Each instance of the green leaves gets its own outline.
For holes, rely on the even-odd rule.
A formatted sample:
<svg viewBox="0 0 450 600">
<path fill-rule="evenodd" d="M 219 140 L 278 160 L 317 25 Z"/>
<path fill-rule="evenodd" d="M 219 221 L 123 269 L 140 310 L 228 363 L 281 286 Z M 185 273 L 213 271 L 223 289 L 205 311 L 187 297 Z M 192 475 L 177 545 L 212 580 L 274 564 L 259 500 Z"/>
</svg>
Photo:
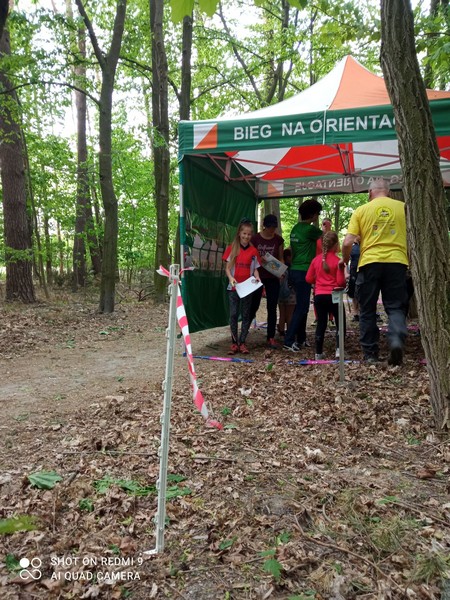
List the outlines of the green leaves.
<svg viewBox="0 0 450 600">
<path fill-rule="evenodd" d="M 192 14 L 194 6 L 194 0 L 171 0 L 170 4 L 171 8 L 172 20 L 175 23 L 181 22 L 185 16 L 188 16 Z M 210 17 L 214 15 L 216 8 L 218 4 L 218 0 L 199 0 L 199 10 Z"/>
<path fill-rule="evenodd" d="M 288 0 L 289 4 L 295 8 L 302 9 L 306 8 L 307 4 L 308 6 L 308 1 L 306 0 Z"/>
<path fill-rule="evenodd" d="M 112 485 L 116 485 L 129 494 L 135 496 L 147 496 L 151 494 L 157 494 L 156 485 L 146 486 L 135 480 L 128 480 L 112 478 L 107 476 L 102 479 L 94 481 L 93 485 L 99 494 L 105 494 Z M 192 494 L 192 489 L 185 487 L 180 487 L 177 485 L 167 486 L 166 495 L 166 500 Z M 183 481 L 186 477 L 176 474 L 169 474 L 167 478 L 170 481 L 177 483 Z"/>
<path fill-rule="evenodd" d="M 40 471 L 32 474 L 28 476 L 28 480 L 30 481 L 31 485 L 40 489 L 44 489 L 49 490 L 54 488 L 57 482 L 62 481 L 63 478 L 54 471 Z"/>
<path fill-rule="evenodd" d="M 37 524 L 35 516 L 23 515 L 18 516 L 0 520 L 0 535 L 7 535 L 15 533 L 19 531 L 31 531 L 37 529 Z"/>
<path fill-rule="evenodd" d="M 281 576 L 282 566 L 280 562 L 273 558 L 269 558 L 271 559 L 266 560 L 263 565 L 263 570 L 268 573 L 276 580 L 280 579 Z"/>
</svg>

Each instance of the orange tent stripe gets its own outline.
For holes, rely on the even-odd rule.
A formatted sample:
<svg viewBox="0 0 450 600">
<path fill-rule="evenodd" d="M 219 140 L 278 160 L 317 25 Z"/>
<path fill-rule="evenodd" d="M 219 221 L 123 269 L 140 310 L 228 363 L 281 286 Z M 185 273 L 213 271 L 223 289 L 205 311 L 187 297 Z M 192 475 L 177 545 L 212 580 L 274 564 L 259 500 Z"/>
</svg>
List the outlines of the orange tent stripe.
<svg viewBox="0 0 450 600">
<path fill-rule="evenodd" d="M 209 131 L 196 147 L 198 149 L 212 149 L 217 147 L 218 137 L 218 126 L 216 123 Z"/>
<path fill-rule="evenodd" d="M 335 97 L 328 110 L 333 110 L 357 108 L 371 106 L 379 106 L 390 104 L 390 99 L 386 89 L 385 83 L 383 78 L 372 73 L 351 57 L 349 56 L 346 61 L 342 76 Z M 450 92 L 430 90 L 427 90 L 427 95 L 429 99 L 450 98 Z"/>
</svg>

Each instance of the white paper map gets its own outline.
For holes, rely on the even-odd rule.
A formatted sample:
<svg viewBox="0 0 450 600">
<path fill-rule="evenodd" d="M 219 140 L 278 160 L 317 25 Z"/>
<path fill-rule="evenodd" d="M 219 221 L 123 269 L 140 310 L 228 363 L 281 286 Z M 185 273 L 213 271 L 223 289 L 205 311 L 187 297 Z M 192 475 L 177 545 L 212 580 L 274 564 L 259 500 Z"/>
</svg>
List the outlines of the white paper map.
<svg viewBox="0 0 450 600">
<path fill-rule="evenodd" d="M 287 270 L 287 266 L 270 254 L 267 253 L 264 255 L 265 263 L 263 266 L 267 271 L 280 278 L 285 272 Z"/>
<path fill-rule="evenodd" d="M 235 287 L 238 294 L 241 299 L 252 293 L 256 290 L 263 285 L 260 281 L 258 281 L 252 276 L 243 282 L 237 283 Z"/>
</svg>

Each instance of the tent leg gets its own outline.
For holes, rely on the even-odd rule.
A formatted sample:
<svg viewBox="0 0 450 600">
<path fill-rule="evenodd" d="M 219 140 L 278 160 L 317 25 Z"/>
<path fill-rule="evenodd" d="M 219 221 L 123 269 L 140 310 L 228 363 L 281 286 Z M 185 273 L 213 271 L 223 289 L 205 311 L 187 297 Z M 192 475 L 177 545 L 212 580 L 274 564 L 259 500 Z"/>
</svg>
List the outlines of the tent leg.
<svg viewBox="0 0 450 600">
<path fill-rule="evenodd" d="M 345 380 L 344 367 L 344 303 L 344 291 L 340 291 L 339 294 L 338 312 L 339 320 L 339 365 L 340 381 L 342 384 Z"/>
<path fill-rule="evenodd" d="M 164 550 L 164 533 L 166 514 L 166 502 L 168 461 L 171 405 L 173 378 L 173 371 L 176 337 L 177 309 L 177 300 L 180 268 L 179 265 L 170 265 L 170 282 L 169 291 L 170 299 L 169 322 L 166 331 L 167 342 L 165 378 L 163 384 L 164 395 L 163 406 L 163 412 L 160 419 L 162 427 L 161 434 L 161 444 L 158 450 L 158 455 L 160 460 L 159 477 L 157 482 L 158 498 L 158 503 L 157 512 L 155 517 L 156 531 L 156 547 L 152 550 L 146 552 L 143 554 L 158 554 Z"/>
</svg>

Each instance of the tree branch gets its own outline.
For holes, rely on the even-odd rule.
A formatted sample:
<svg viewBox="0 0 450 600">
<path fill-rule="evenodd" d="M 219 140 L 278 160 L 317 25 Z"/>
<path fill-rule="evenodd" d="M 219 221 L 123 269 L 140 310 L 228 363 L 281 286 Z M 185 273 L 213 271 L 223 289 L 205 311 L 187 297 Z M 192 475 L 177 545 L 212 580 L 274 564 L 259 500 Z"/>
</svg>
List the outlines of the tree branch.
<svg viewBox="0 0 450 600">
<path fill-rule="evenodd" d="M 75 2 L 83 19 L 89 34 L 94 51 L 98 61 L 103 71 L 106 65 L 106 61 L 104 53 L 100 48 L 100 47 L 91 22 L 85 10 L 82 0 L 75 0 Z"/>
<path fill-rule="evenodd" d="M 124 28 L 126 11 L 127 4 L 127 0 L 117 0 L 117 5 L 112 37 L 111 46 L 108 54 L 107 61 L 113 65 L 117 65 L 120 53 Z"/>
<path fill-rule="evenodd" d="M 19 89 L 29 86 L 38 84 L 43 85 L 65 87 L 84 94 L 88 98 L 94 102 L 98 107 L 100 103 L 98 99 L 97 99 L 85 90 L 78 87 L 72 84 L 65 82 L 51 82 L 43 80 L 38 80 L 36 79 L 31 81 L 14 86 L 5 90 L 0 90 L 0 95 L 8 94 Z"/>
<path fill-rule="evenodd" d="M 240 54 L 232 38 L 232 36 L 227 23 L 224 17 L 221 4 L 220 2 L 218 12 L 224 28 L 229 36 L 230 42 L 232 46 L 233 52 L 236 58 L 241 65 L 248 78 L 255 93 L 262 107 L 264 101 L 259 91 L 254 78 L 248 68 L 246 63 Z"/>
</svg>

